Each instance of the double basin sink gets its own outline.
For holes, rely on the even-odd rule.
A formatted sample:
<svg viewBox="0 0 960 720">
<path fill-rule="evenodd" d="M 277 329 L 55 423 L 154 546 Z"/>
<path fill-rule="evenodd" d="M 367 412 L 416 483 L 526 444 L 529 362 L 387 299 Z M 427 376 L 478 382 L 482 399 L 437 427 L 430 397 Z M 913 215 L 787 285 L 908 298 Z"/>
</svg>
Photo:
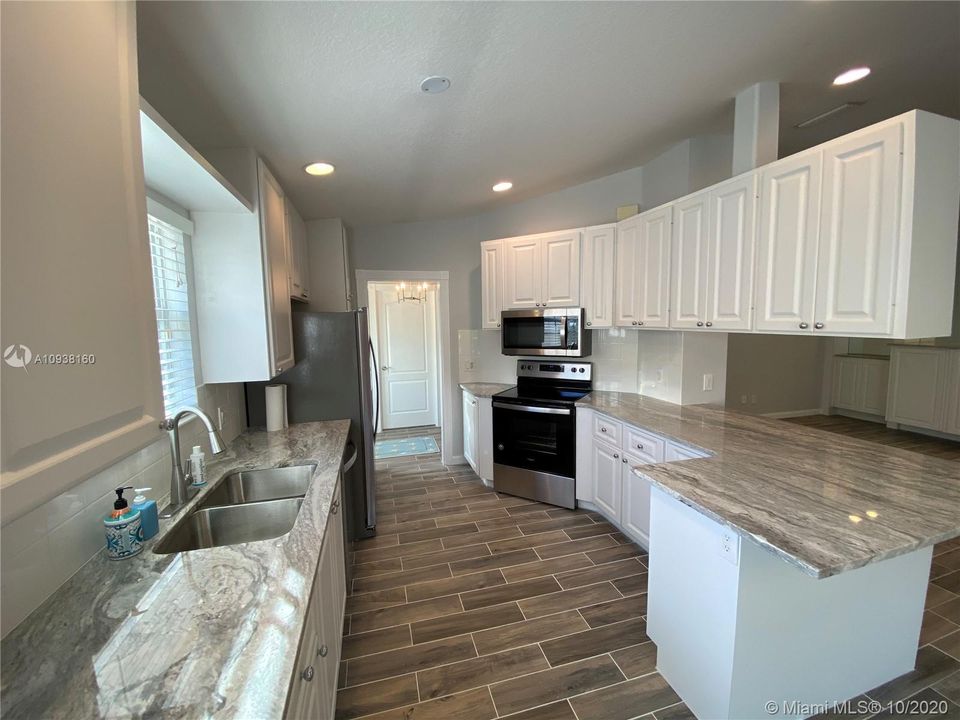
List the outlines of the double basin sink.
<svg viewBox="0 0 960 720">
<path fill-rule="evenodd" d="M 159 555 L 271 539 L 280 536 L 292 530 L 317 463 L 307 463 L 276 468 L 236 471 L 225 476 L 182 521 L 167 534 L 153 551 Z"/>
</svg>

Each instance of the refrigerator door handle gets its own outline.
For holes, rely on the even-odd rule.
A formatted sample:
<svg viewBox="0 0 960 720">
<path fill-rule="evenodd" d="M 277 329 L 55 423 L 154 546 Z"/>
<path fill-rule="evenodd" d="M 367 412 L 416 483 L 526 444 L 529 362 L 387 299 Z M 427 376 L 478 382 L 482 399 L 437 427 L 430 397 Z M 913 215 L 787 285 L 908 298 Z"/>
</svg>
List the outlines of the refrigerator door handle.
<svg viewBox="0 0 960 720">
<path fill-rule="evenodd" d="M 379 373 L 375 372 L 373 373 L 376 392 L 376 406 L 374 409 L 374 417 L 373 434 L 375 438 L 379 428 L 380 400 L 380 382 Z M 373 366 L 374 368 L 378 366 L 374 346 L 371 339 L 368 339 Z"/>
<path fill-rule="evenodd" d="M 355 463 L 358 457 L 358 451 L 356 447 L 351 443 L 347 445 L 347 450 L 352 450 L 352 454 L 349 460 L 344 463 L 342 467 L 342 472 L 345 473 L 349 472 Z"/>
</svg>

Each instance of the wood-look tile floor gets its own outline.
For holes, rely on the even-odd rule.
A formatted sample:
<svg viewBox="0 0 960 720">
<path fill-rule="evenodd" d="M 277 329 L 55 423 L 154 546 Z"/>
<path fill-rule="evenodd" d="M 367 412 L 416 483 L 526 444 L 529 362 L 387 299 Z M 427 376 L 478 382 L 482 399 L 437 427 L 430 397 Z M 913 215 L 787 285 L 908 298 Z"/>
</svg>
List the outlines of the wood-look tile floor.
<svg viewBox="0 0 960 720">
<path fill-rule="evenodd" d="M 646 635 L 646 553 L 594 513 L 561 509 L 493 492 L 466 466 L 444 467 L 435 454 L 377 461 L 378 535 L 354 545 L 352 591 L 347 601 L 336 718 L 390 720 L 489 720 L 506 716 L 518 720 L 680 720 L 693 717 L 656 669 L 656 648 Z M 960 703 L 960 541 L 938 546 L 917 670 L 871 693 L 883 698 L 907 697 L 922 692 Z"/>
<path fill-rule="evenodd" d="M 912 432 L 888 428 L 884 424 L 840 415 L 813 415 L 784 419 L 788 422 L 857 438 L 861 440 L 900 448 L 949 460 L 960 461 L 960 442 L 934 437 Z"/>
</svg>

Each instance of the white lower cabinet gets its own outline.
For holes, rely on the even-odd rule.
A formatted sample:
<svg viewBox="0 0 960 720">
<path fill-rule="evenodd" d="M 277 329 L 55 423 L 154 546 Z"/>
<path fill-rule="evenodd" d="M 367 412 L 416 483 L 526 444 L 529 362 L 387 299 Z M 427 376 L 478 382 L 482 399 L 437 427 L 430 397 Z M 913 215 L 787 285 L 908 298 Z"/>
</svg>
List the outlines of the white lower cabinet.
<svg viewBox="0 0 960 720">
<path fill-rule="evenodd" d="M 285 717 L 289 720 L 329 720 L 334 717 L 346 594 L 345 559 L 342 507 L 339 487 L 331 503 L 331 508 L 295 667 L 287 702 Z"/>
<path fill-rule="evenodd" d="M 576 496 L 578 500 L 588 503 L 634 540 L 648 548 L 651 482 L 637 475 L 633 470 L 637 466 L 707 457 L 707 453 L 676 443 L 648 430 L 630 426 L 591 410 L 577 410 L 577 438 L 578 454 L 576 484 Z"/>
<path fill-rule="evenodd" d="M 463 434 L 464 458 L 477 474 L 489 483 L 493 481 L 493 437 L 492 402 L 490 397 L 478 397 L 463 389 Z"/>
<path fill-rule="evenodd" d="M 888 359 L 845 356 L 836 356 L 834 360 L 832 397 L 831 407 L 880 416 L 885 416 L 887 395 L 889 363 Z"/>
<path fill-rule="evenodd" d="M 917 346 L 896 346 L 892 348 L 886 419 L 889 426 L 901 425 L 960 435 L 960 356 L 960 350 Z"/>
</svg>

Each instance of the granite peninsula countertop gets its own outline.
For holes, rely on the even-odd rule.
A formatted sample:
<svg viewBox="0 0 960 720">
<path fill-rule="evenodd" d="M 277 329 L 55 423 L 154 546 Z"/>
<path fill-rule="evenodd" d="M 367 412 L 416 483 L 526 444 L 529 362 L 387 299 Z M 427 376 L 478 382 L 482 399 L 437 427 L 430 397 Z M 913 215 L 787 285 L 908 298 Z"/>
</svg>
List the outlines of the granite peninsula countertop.
<svg viewBox="0 0 960 720">
<path fill-rule="evenodd" d="M 509 389 L 515 386 L 515 384 L 492 383 L 480 382 L 471 382 L 467 383 L 460 383 L 460 388 L 470 393 L 476 397 L 486 398 L 498 393 Z"/>
<path fill-rule="evenodd" d="M 706 458 L 633 467 L 633 471 L 705 515 L 725 525 L 815 577 L 822 578 L 907 553 L 960 535 L 960 463 L 771 419 L 705 406 L 681 406 L 630 393 L 596 391 L 576 403 L 712 455 Z"/>
<path fill-rule="evenodd" d="M 175 518 L 160 521 L 161 529 L 137 557 L 118 562 L 109 561 L 101 551 L 2 641 L 0 704 L 4 718 L 59 719 L 161 716 L 168 718 L 274 718 L 282 715 L 329 512 L 348 435 L 350 420 L 297 424 L 278 432 L 248 430 L 232 442 L 223 456 L 213 456 L 206 467 L 212 480 Z M 292 531 L 276 539 L 167 555 L 153 554 L 155 543 L 228 472 L 240 468 L 271 467 L 305 460 L 319 463 Z"/>
</svg>

